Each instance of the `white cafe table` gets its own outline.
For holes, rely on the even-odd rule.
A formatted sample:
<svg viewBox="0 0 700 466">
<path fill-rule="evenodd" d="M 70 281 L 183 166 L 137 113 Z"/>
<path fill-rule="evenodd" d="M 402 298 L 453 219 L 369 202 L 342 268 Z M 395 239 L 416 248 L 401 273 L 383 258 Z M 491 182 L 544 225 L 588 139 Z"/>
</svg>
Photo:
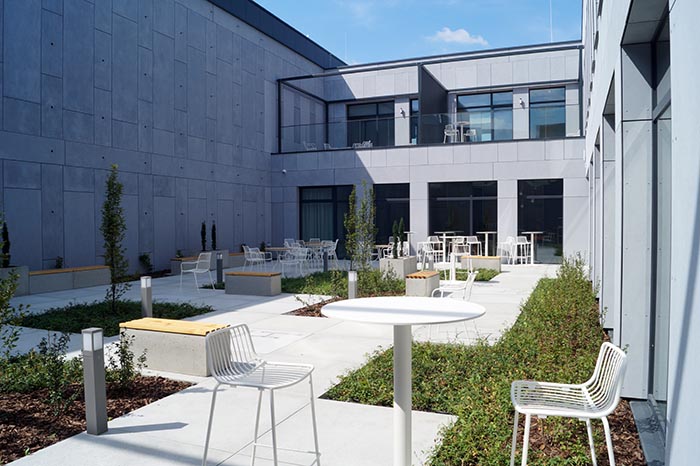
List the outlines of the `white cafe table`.
<svg viewBox="0 0 700 466">
<path fill-rule="evenodd" d="M 322 312 L 327 317 L 366 323 L 393 325 L 394 331 L 394 444 L 393 466 L 410 466 L 411 462 L 412 368 L 412 340 L 411 325 L 437 324 L 463 321 L 480 317 L 485 313 L 485 307 L 467 301 L 445 298 L 413 297 L 399 296 L 397 297 L 376 297 L 344 300 L 328 304 L 323 307 Z"/>
</svg>

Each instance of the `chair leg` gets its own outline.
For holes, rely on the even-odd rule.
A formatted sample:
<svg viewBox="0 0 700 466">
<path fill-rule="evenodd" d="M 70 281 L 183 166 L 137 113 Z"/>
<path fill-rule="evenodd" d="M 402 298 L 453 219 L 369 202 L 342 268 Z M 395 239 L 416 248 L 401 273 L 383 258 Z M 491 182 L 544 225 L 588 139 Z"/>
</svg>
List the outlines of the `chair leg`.
<svg viewBox="0 0 700 466">
<path fill-rule="evenodd" d="M 277 441 L 275 420 L 274 403 L 274 390 L 270 390 L 270 399 L 271 421 L 272 447 L 273 449 L 273 462 L 274 466 L 278 466 Z"/>
<path fill-rule="evenodd" d="M 213 415 L 215 406 L 217 391 L 219 387 L 219 384 L 217 384 L 213 391 L 208 424 L 205 442 L 203 457 L 202 462 L 202 466 L 206 466 L 207 455 L 212 425 Z"/>
<path fill-rule="evenodd" d="M 180 280 L 180 288 L 181 290 L 182 286 L 183 273 L 181 269 Z"/>
<path fill-rule="evenodd" d="M 510 466 L 514 466 L 517 441 L 517 430 L 518 426 L 519 414 L 516 410 L 514 413 L 514 423 L 512 441 Z"/>
<path fill-rule="evenodd" d="M 313 428 L 314 443 L 316 455 L 316 465 L 320 466 L 320 454 L 318 438 L 318 434 L 316 418 L 315 403 L 313 388 L 312 376 L 310 373 L 309 376 L 310 402 Z"/>
<path fill-rule="evenodd" d="M 257 406 L 257 411 L 255 425 L 253 446 L 251 458 L 251 466 L 254 466 L 255 462 L 256 453 L 259 429 L 259 425 L 263 390 L 259 389 L 258 401 Z"/>
<path fill-rule="evenodd" d="M 198 282 L 196 277 L 197 275 L 197 273 L 193 273 L 194 281 L 195 281 L 196 291 L 199 292 L 199 287 Z"/>
<path fill-rule="evenodd" d="M 601 419 L 603 423 L 606 439 L 606 445 L 608 450 L 609 462 L 610 466 L 615 466 L 615 461 L 613 448 L 611 436 L 610 427 L 606 416 Z"/>
<path fill-rule="evenodd" d="M 590 419 L 586 419 L 586 424 L 591 454 L 592 462 L 593 466 L 597 466 L 597 458 L 596 458 L 594 442 L 592 430 L 591 421 Z"/>
<path fill-rule="evenodd" d="M 212 290 L 215 290 L 214 282 L 212 277 L 211 270 L 208 271 L 208 272 L 210 280 L 210 283 L 212 287 Z"/>
<path fill-rule="evenodd" d="M 523 450 L 522 455 L 521 466 L 527 466 L 527 462 L 529 442 L 529 438 L 531 418 L 531 414 L 526 414 L 525 428 L 524 432 L 523 443 Z"/>
</svg>

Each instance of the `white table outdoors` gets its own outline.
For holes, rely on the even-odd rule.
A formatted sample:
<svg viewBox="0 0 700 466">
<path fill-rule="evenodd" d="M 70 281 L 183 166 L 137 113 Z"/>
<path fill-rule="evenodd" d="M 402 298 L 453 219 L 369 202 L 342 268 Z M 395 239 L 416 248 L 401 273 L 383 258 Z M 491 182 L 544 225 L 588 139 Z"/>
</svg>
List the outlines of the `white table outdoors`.
<svg viewBox="0 0 700 466">
<path fill-rule="evenodd" d="M 436 236 L 437 235 L 442 235 L 442 241 L 443 251 L 442 255 L 443 261 L 446 261 L 448 249 L 447 244 L 447 235 L 453 236 L 457 234 L 463 232 L 460 230 L 449 230 L 445 231 L 438 231 L 434 232 Z"/>
<path fill-rule="evenodd" d="M 489 235 L 494 234 L 492 235 L 497 235 L 497 231 L 478 231 L 475 233 L 479 234 L 483 234 L 485 237 L 485 249 L 484 247 L 485 252 L 484 256 L 489 256 Z"/>
<path fill-rule="evenodd" d="M 525 231 L 521 233 L 524 234 L 529 234 L 530 236 L 530 240 L 531 246 L 530 250 L 531 254 L 531 265 L 534 265 L 535 249 L 536 245 L 535 240 L 535 235 L 542 234 L 543 234 L 543 231 Z"/>
<path fill-rule="evenodd" d="M 412 339 L 411 326 L 456 322 L 478 318 L 486 312 L 484 307 L 474 303 L 452 299 L 398 296 L 400 297 L 376 297 L 344 300 L 328 304 L 321 310 L 328 317 L 357 322 L 393 325 L 394 345 L 394 444 L 393 466 L 411 466 L 412 425 L 411 421 L 412 411 Z"/>
</svg>

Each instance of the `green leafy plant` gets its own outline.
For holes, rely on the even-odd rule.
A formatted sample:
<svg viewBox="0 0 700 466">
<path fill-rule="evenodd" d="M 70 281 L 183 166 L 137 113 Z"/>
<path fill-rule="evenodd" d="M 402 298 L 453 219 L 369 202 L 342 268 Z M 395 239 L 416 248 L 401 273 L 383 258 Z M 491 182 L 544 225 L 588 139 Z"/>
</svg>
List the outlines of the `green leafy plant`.
<svg viewBox="0 0 700 466">
<path fill-rule="evenodd" d="M 207 236 L 206 225 L 205 221 L 202 221 L 201 226 L 200 234 L 201 238 L 201 251 L 203 252 L 207 250 L 206 246 L 207 244 Z"/>
<path fill-rule="evenodd" d="M 216 225 L 213 221 L 212 223 L 211 230 L 211 238 L 212 250 L 217 250 L 217 236 Z"/>
<path fill-rule="evenodd" d="M 398 256 L 397 250 L 398 246 L 399 236 L 398 230 L 399 230 L 398 224 L 396 220 L 394 220 L 392 227 L 392 258 L 397 260 Z"/>
<path fill-rule="evenodd" d="M 10 250 L 11 242 L 10 244 L 9 234 L 7 226 L 7 222 L 3 221 L 2 228 L 2 267 L 5 268 L 9 267 L 10 263 Z"/>
<path fill-rule="evenodd" d="M 123 209 L 121 205 L 121 198 L 123 191 L 123 186 L 118 177 L 118 165 L 112 165 L 106 184 L 106 196 L 102 208 L 102 223 L 100 227 L 104 241 L 104 255 L 105 263 L 110 269 L 110 286 L 107 291 L 105 300 L 109 302 L 112 313 L 116 312 L 118 302 L 130 287 L 129 283 L 125 281 L 128 274 L 128 261 L 125 256 L 125 248 L 121 245 L 125 237 L 126 225 Z"/>
<path fill-rule="evenodd" d="M 266 248 L 266 244 L 265 241 L 261 241 L 259 248 L 259 249 L 261 252 L 265 252 Z"/>
<path fill-rule="evenodd" d="M 146 365 L 147 358 L 145 349 L 142 354 L 135 358 L 132 348 L 135 335 L 127 335 L 123 329 L 120 333 L 120 338 L 116 345 L 116 351 L 109 356 L 108 361 L 108 370 L 107 375 L 108 381 L 117 383 L 121 389 L 129 388 L 136 377 Z"/>
<path fill-rule="evenodd" d="M 21 305 L 16 308 L 10 305 L 10 299 L 13 297 L 18 285 L 17 281 L 18 276 L 13 270 L 7 277 L 0 279 L 0 369 L 2 369 L 2 363 L 9 359 L 14 349 L 19 338 L 20 332 L 19 326 L 26 315 L 26 310 L 29 308 Z"/>
<path fill-rule="evenodd" d="M 149 253 L 143 253 L 139 255 L 138 259 L 140 264 L 145 272 L 146 273 L 151 273 L 153 270 L 153 265 L 151 259 L 151 257 Z"/>
<path fill-rule="evenodd" d="M 402 256 L 404 255 L 404 249 L 403 245 L 404 241 L 404 231 L 405 229 L 404 220 L 402 216 L 399 221 L 398 230 L 398 239 L 399 255 Z"/>
<path fill-rule="evenodd" d="M 64 262 L 64 260 L 62 256 L 57 256 L 55 259 L 54 269 L 59 269 L 63 268 Z"/>
<path fill-rule="evenodd" d="M 354 186 L 348 199 L 349 206 L 344 218 L 344 224 L 346 231 L 346 250 L 351 259 L 351 269 L 358 268 L 361 270 L 370 267 L 371 254 L 374 247 L 374 242 L 377 230 L 375 223 L 376 208 L 373 188 L 363 180 L 362 184 L 363 194 L 358 206 L 357 199 L 357 187 Z"/>
<path fill-rule="evenodd" d="M 66 353 L 71 336 L 63 332 L 60 336 L 52 335 L 43 338 L 39 344 L 39 352 L 43 366 L 43 371 L 46 377 L 48 392 L 47 402 L 52 408 L 55 416 L 60 417 L 78 396 L 79 392 L 68 393 L 68 388 L 72 382 L 66 366 Z"/>
<path fill-rule="evenodd" d="M 184 257 L 184 256 L 181 249 L 177 249 L 176 252 L 175 258 L 176 256 L 176 258 L 180 258 Z"/>
</svg>

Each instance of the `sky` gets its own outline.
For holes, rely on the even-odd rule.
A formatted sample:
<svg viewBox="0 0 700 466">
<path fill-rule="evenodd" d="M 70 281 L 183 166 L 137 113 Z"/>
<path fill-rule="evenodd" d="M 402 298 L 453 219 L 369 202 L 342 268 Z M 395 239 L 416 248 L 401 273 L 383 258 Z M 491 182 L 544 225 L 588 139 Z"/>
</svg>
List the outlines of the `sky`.
<svg viewBox="0 0 700 466">
<path fill-rule="evenodd" d="M 581 35 L 581 0 L 255 0 L 262 6 L 349 64 L 366 63 L 469 51 L 545 43 L 550 42 L 550 1 L 552 6 L 552 35 L 554 41 L 579 40 Z"/>
</svg>

